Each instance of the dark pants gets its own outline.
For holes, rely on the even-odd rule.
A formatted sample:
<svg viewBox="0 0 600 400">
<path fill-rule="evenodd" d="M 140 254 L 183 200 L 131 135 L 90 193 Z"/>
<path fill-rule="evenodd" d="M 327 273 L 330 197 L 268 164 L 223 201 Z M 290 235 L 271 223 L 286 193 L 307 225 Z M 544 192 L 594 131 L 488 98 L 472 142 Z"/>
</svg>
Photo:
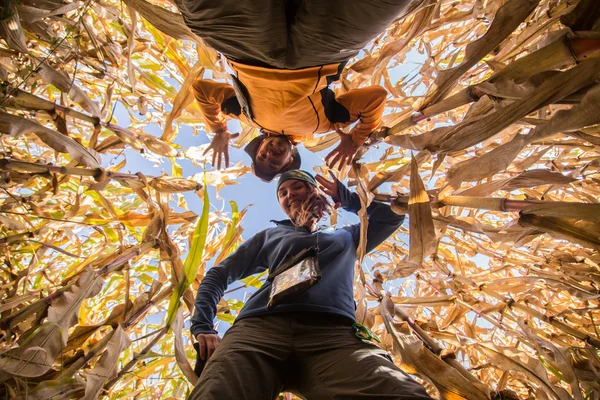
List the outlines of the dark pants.
<svg viewBox="0 0 600 400">
<path fill-rule="evenodd" d="M 284 314 L 244 319 L 236 323 L 228 330 L 216 351 L 210 359 L 189 399 L 194 400 L 225 400 L 232 399 L 259 400 L 274 399 L 283 391 L 291 392 L 310 400 L 329 399 L 409 399 L 413 400 L 430 399 L 424 388 L 392 363 L 386 352 L 375 345 L 356 338 L 349 322 L 338 316 L 314 314 Z"/>
<path fill-rule="evenodd" d="M 347 61 L 353 57 L 372 40 L 385 30 L 402 12 L 411 0 L 225 0 L 177 0 L 177 4 L 188 26 L 209 45 L 230 59 L 250 64 L 285 69 L 296 69 Z"/>
</svg>

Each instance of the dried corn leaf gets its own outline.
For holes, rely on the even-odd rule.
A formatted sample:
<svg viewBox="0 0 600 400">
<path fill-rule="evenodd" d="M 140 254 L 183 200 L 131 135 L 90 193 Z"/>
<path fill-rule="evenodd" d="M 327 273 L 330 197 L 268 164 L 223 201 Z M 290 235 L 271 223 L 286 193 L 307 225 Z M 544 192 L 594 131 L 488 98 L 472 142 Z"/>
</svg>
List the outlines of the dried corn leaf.
<svg viewBox="0 0 600 400">
<path fill-rule="evenodd" d="M 25 377 L 35 377 L 40 376 L 47 372 L 51 368 L 62 349 L 62 341 L 60 327 L 53 323 L 48 322 L 32 328 L 20 336 L 17 347 L 0 354 L 0 371 L 16 376 Z"/>
<path fill-rule="evenodd" d="M 77 322 L 79 310 L 83 301 L 87 298 L 97 295 L 103 285 L 103 281 L 96 273 L 92 267 L 88 266 L 85 270 L 79 277 L 76 282 L 71 285 L 68 290 L 64 291 L 60 297 L 54 301 L 48 310 L 48 321 L 55 324 L 61 329 L 62 343 L 67 344 L 68 332 L 69 328 Z"/>
<path fill-rule="evenodd" d="M 523 226 L 530 226 L 544 231 L 559 238 L 571 241 L 586 247 L 596 248 L 600 248 L 600 228 L 597 223 L 588 223 L 584 221 L 575 221 L 563 218 L 547 216 L 539 216 L 531 213 L 521 215 L 518 222 Z"/>
<path fill-rule="evenodd" d="M 192 89 L 192 84 L 197 78 L 202 76 L 204 69 L 200 63 L 198 62 L 186 77 L 182 85 L 173 102 L 173 107 L 167 118 L 161 140 L 166 141 L 172 140 L 175 136 L 172 125 L 173 121 L 179 117 L 185 108 L 192 104 L 195 99 Z"/>
<path fill-rule="evenodd" d="M 524 139 L 521 135 L 517 135 L 514 139 L 494 149 L 482 156 L 471 160 L 467 160 L 454 165 L 448 169 L 447 176 L 448 184 L 457 188 L 464 181 L 478 181 L 495 174 L 506 169 L 518 155 L 524 144 Z"/>
<path fill-rule="evenodd" d="M 25 39 L 25 35 L 21 25 L 18 11 L 14 7 L 9 12 L 12 14 L 7 18 L 0 18 L 0 35 L 6 42 L 9 47 L 17 51 L 25 54 L 29 53 Z M 9 8 L 10 3 L 6 2 L 6 7 Z"/>
<path fill-rule="evenodd" d="M 519 119 L 542 106 L 553 102 L 588 85 L 600 77 L 600 60 L 590 60 L 558 75 L 555 79 L 546 81 L 530 96 L 522 100 L 513 102 L 498 111 L 473 120 L 467 120 L 453 128 L 443 132 L 434 139 L 433 149 L 440 152 L 448 152 L 461 150 L 481 142 L 492 137 Z"/>
<path fill-rule="evenodd" d="M 40 64 L 39 74 L 45 81 L 53 85 L 58 89 L 68 95 L 71 99 L 82 107 L 87 112 L 96 117 L 100 117 L 100 109 L 98 105 L 90 99 L 91 98 L 67 76 L 63 73 L 53 68 L 45 61 Z"/>
<path fill-rule="evenodd" d="M 117 362 L 122 352 L 131 345 L 131 340 L 120 325 L 112 333 L 111 338 L 106 347 L 106 351 L 102 355 L 93 368 L 89 371 L 85 391 L 84 400 L 90 400 L 95 399 L 99 396 L 106 381 L 116 375 L 117 369 Z"/>
<path fill-rule="evenodd" d="M 524 374 L 530 379 L 544 389 L 543 392 L 552 399 L 561 400 L 566 400 L 570 398 L 564 389 L 551 385 L 549 381 L 545 370 L 539 361 L 533 359 L 513 348 L 501 348 L 491 343 L 481 343 L 476 345 L 477 349 L 487 356 L 494 364 L 498 368 L 508 371 L 516 371 Z"/>
<path fill-rule="evenodd" d="M 543 139 L 556 133 L 577 130 L 600 123 L 600 85 L 596 85 L 588 91 L 582 100 L 581 103 L 568 110 L 563 110 L 559 111 L 547 122 L 539 125 L 528 135 L 527 140 L 528 143 Z"/>
<path fill-rule="evenodd" d="M 408 208 L 410 232 L 410 245 L 409 262 L 416 264 L 418 266 L 422 264 L 424 258 L 428 256 L 435 251 L 437 244 L 431 211 L 429 197 L 426 191 L 418 171 L 418 165 L 415 157 L 411 155 L 410 199 L 409 197 Z"/>
<path fill-rule="evenodd" d="M 84 146 L 72 139 L 35 122 L 18 116 L 2 112 L 0 112 L 0 133 L 8 134 L 14 138 L 26 133 L 33 133 L 37 136 L 45 143 L 53 149 L 62 153 L 68 153 L 71 157 L 87 167 L 100 167 L 100 158 L 97 152 Z"/>
<path fill-rule="evenodd" d="M 555 203 L 533 204 L 524 208 L 521 212 L 522 215 L 534 214 L 541 216 L 568 218 L 579 220 L 593 221 L 600 222 L 600 204 L 568 203 L 562 203 L 559 202 Z"/>
<path fill-rule="evenodd" d="M 445 96 L 453 88 L 460 77 L 470 68 L 478 62 L 498 45 L 519 26 L 535 8 L 538 4 L 540 0 L 508 0 L 497 12 L 491 26 L 483 37 L 472 43 L 467 46 L 465 58 L 460 65 L 451 69 L 440 71 L 431 92 L 424 103 L 426 105 L 435 103 Z"/>
<path fill-rule="evenodd" d="M 319 136 L 315 138 L 303 141 L 303 145 L 312 152 L 318 152 L 328 148 L 336 144 L 339 140 L 339 135 L 335 132 Z"/>
<path fill-rule="evenodd" d="M 184 347 L 182 338 L 183 322 L 183 311 L 181 307 L 177 311 L 177 312 L 173 322 L 173 332 L 175 336 L 174 344 L 175 348 L 175 356 L 177 363 L 181 369 L 184 375 L 192 384 L 196 384 L 198 378 L 195 373 L 187 358 Z"/>
<path fill-rule="evenodd" d="M 431 382 L 439 392 L 442 399 L 466 400 L 489 399 L 489 395 L 477 387 L 460 373 L 451 367 L 425 347 L 420 339 L 413 335 L 405 335 L 398 332 L 394 325 L 392 317 L 382 304 L 380 311 L 387 330 L 391 334 L 393 341 L 393 348 L 400 358 L 401 367 L 405 372 L 418 375 Z"/>
<path fill-rule="evenodd" d="M 37 400 L 62 399 L 80 397 L 85 389 L 85 385 L 81 379 L 66 377 L 61 377 L 54 380 L 50 380 L 44 381 L 38 385 L 24 396 L 20 396 L 15 399 L 19 400 Z"/>
<path fill-rule="evenodd" d="M 533 343 L 538 352 L 543 356 L 545 361 L 549 363 L 556 371 L 560 371 L 562 378 L 568 382 L 571 387 L 572 395 L 574 399 L 579 400 L 583 399 L 574 368 L 570 360 L 570 355 L 568 350 L 564 348 L 560 348 L 548 341 L 538 336 L 528 323 L 520 319 L 518 322 L 521 329 L 525 334 Z"/>
</svg>

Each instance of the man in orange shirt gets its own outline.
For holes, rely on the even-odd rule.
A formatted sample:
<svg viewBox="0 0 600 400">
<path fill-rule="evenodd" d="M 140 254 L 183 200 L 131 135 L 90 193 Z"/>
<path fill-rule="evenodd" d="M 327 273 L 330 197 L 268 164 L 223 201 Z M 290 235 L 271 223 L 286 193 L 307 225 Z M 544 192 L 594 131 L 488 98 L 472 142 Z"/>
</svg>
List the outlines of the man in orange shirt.
<svg viewBox="0 0 600 400">
<path fill-rule="evenodd" d="M 213 163 L 229 165 L 228 146 L 230 138 L 238 136 L 227 131 L 226 117 L 237 118 L 260 130 L 262 135 L 254 139 L 244 150 L 252 157 L 254 174 L 268 182 L 282 172 L 299 168 L 301 159 L 294 145 L 312 136 L 336 130 L 340 136 L 340 143 L 326 158 L 330 165 L 342 167 L 350 163 L 357 151 L 367 138 L 381 123 L 387 92 L 380 85 L 351 90 L 337 97 L 328 86 L 338 79 L 346 63 L 398 18 L 411 0 L 253 0 L 224 0 L 217 2 L 206 0 L 178 0 L 178 6 L 188 26 L 208 44 L 226 57 L 233 72 L 233 85 L 200 79 L 193 84 L 194 92 L 208 126 L 215 135 L 207 151 L 213 150 Z M 354 124 L 349 135 L 338 129 Z"/>
</svg>

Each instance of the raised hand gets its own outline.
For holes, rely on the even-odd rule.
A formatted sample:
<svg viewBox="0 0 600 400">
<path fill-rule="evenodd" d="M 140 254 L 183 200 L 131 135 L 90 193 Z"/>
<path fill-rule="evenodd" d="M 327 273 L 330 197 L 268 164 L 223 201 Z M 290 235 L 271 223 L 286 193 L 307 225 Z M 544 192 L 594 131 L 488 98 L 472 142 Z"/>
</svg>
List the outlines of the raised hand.
<svg viewBox="0 0 600 400">
<path fill-rule="evenodd" d="M 340 137 L 340 144 L 327 155 L 325 159 L 330 168 L 334 168 L 337 163 L 338 165 L 338 170 L 341 170 L 344 166 L 349 165 L 360 147 L 360 145 L 355 143 L 352 139 L 351 135 L 346 134 L 340 130 L 336 130 L 336 131 Z"/>
<path fill-rule="evenodd" d="M 339 208 L 341 205 L 341 200 L 339 192 L 338 183 L 338 179 L 330 172 L 333 178 L 332 182 L 321 175 L 317 174 L 315 178 L 319 184 L 319 188 L 327 195 L 331 197 L 334 203 L 334 208 Z"/>
<path fill-rule="evenodd" d="M 222 160 L 224 155 L 225 167 L 226 169 L 229 165 L 229 160 L 228 145 L 230 139 L 238 137 L 239 133 L 232 134 L 228 131 L 224 131 L 226 132 L 216 133 L 211 142 L 208 148 L 204 151 L 203 155 L 205 155 L 211 150 L 213 151 L 212 162 L 213 166 L 217 165 L 217 169 L 221 170 Z M 217 159 L 218 164 L 214 164 Z"/>
</svg>

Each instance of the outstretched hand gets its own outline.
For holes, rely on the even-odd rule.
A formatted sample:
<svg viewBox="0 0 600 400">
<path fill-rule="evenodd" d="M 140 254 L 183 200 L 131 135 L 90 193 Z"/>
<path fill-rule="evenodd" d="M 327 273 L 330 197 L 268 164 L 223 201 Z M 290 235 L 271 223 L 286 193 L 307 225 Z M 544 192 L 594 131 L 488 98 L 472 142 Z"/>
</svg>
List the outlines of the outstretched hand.
<svg viewBox="0 0 600 400">
<path fill-rule="evenodd" d="M 222 161 L 224 155 L 225 167 L 226 169 L 229 165 L 229 155 L 228 150 L 229 140 L 233 138 L 237 138 L 239 135 L 239 133 L 232 134 L 228 131 L 224 131 L 226 132 L 216 133 L 211 142 L 208 148 L 204 151 L 203 155 L 205 155 L 211 150 L 213 151 L 212 162 L 213 166 L 217 165 L 217 169 L 221 170 Z M 218 161 L 218 164 L 215 164 L 215 161 Z"/>
<path fill-rule="evenodd" d="M 341 199 L 338 186 L 338 179 L 330 171 L 330 173 L 333 178 L 332 182 L 321 175 L 317 174 L 315 178 L 319 184 L 319 188 L 327 195 L 331 197 L 334 203 L 334 208 L 339 208 L 341 205 Z"/>
<path fill-rule="evenodd" d="M 335 131 L 340 137 L 340 144 L 327 155 L 325 159 L 326 162 L 330 168 L 334 168 L 337 163 L 338 165 L 338 170 L 341 170 L 344 166 L 349 165 L 360 147 L 360 145 L 354 142 L 351 135 L 346 134 L 339 129 Z"/>
</svg>

